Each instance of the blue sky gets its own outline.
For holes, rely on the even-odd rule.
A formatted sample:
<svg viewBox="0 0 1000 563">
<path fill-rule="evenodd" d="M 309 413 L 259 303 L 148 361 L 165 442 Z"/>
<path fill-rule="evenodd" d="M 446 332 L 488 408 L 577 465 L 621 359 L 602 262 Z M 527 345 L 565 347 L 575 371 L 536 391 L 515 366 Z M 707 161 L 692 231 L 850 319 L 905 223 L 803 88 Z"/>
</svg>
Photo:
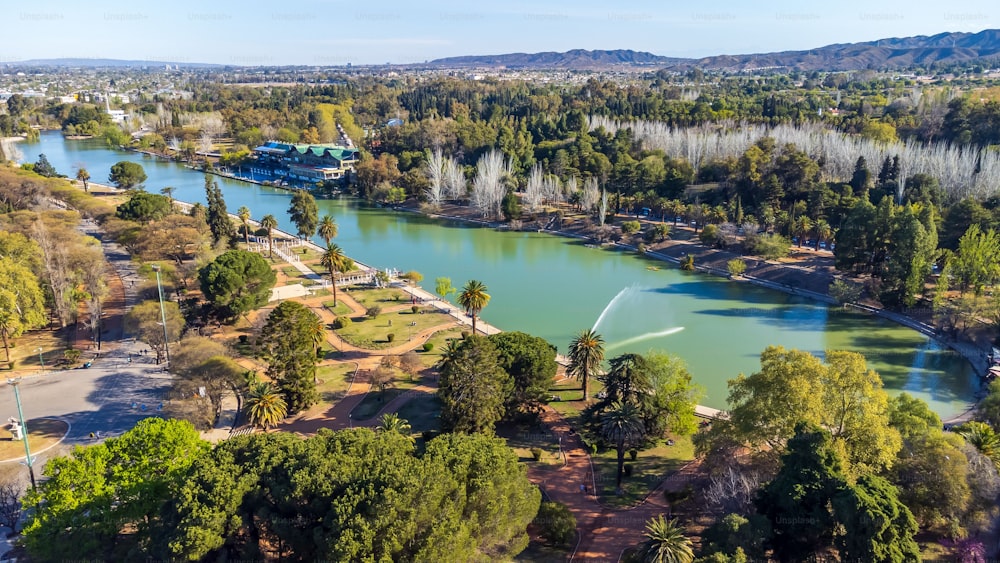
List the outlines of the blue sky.
<svg viewBox="0 0 1000 563">
<path fill-rule="evenodd" d="M 157 3 L 114 0 L 37 0 L 30 2 L 5 1 L 0 6 L 0 62 L 40 58 L 73 57 L 132 59 L 253 65 L 321 65 L 419 62 L 445 56 L 567 50 L 572 48 L 641 50 L 668 56 L 693 57 L 812 48 L 828 44 L 953 31 L 972 31 L 1000 27 L 1000 5 L 991 0 L 951 0 L 947 2 L 847 0 L 809 4 L 802 1 L 766 0 L 693 1 L 643 0 L 622 2 L 537 0 L 488 3 L 427 0 L 421 2 L 340 0 L 246 1 L 172 0 Z"/>
</svg>

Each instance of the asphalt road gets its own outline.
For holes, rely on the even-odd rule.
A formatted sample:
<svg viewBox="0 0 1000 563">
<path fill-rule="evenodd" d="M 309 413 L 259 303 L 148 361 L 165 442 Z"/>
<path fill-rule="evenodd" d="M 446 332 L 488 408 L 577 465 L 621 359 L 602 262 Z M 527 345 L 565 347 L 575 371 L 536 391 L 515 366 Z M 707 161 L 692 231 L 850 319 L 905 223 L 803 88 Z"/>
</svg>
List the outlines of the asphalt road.
<svg viewBox="0 0 1000 563">
<path fill-rule="evenodd" d="M 21 404 L 25 418 L 53 417 L 69 422 L 70 429 L 63 443 L 69 445 L 93 443 L 90 432 L 100 432 L 102 438 L 120 434 L 130 429 L 141 419 L 157 415 L 160 404 L 170 383 L 170 378 L 151 363 L 128 362 L 122 357 L 108 357 L 94 362 L 91 368 L 56 371 L 43 375 L 22 378 L 20 385 Z M 0 385 L 0 423 L 18 415 L 13 387 Z"/>
</svg>

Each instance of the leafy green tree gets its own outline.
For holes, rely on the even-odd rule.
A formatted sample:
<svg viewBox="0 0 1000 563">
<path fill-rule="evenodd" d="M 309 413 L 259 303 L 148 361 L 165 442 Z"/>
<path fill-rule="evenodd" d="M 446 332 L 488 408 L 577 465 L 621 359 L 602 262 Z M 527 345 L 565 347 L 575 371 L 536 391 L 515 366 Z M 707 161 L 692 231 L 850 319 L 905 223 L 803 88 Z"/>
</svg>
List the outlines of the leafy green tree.
<svg viewBox="0 0 1000 563">
<path fill-rule="evenodd" d="M 199 272 L 199 280 L 203 294 L 223 318 L 232 319 L 262 306 L 267 303 L 276 280 L 276 275 L 264 258 L 255 253 L 237 249 L 227 251 L 205 266 Z"/>
<path fill-rule="evenodd" d="M 747 265 L 745 261 L 740 259 L 732 259 L 727 262 L 727 269 L 731 277 L 739 277 L 743 275 L 746 271 Z"/>
<path fill-rule="evenodd" d="M 920 548 L 914 538 L 918 528 L 913 516 L 906 506 L 898 500 L 896 488 L 882 477 L 871 475 L 865 475 L 860 477 L 855 485 L 849 485 L 832 499 L 832 506 L 840 525 L 844 527 L 844 533 L 837 536 L 835 543 L 842 561 L 852 560 L 901 563 L 921 560 Z"/>
<path fill-rule="evenodd" d="M 756 503 L 759 512 L 770 520 L 773 530 L 772 545 L 774 557 L 780 561 L 799 561 L 808 560 L 835 545 L 842 560 L 886 561 L 899 562 L 919 560 L 919 549 L 913 537 L 917 530 L 916 522 L 908 509 L 898 500 L 895 488 L 883 478 L 872 475 L 863 475 L 853 484 L 843 470 L 844 461 L 829 433 L 815 425 L 799 423 L 782 459 L 782 466 L 777 475 L 759 494 Z"/>
<path fill-rule="evenodd" d="M 487 337 L 496 347 L 500 367 L 511 376 L 513 384 L 511 392 L 507 399 L 506 411 L 508 416 L 516 412 L 537 412 L 547 400 L 549 389 L 554 382 L 557 366 L 555 359 L 556 355 L 556 348 L 545 340 L 522 332 L 512 331 L 494 334 Z"/>
<path fill-rule="evenodd" d="M 856 301 L 861 297 L 862 291 L 862 287 L 853 283 L 839 279 L 836 279 L 829 285 L 828 290 L 830 296 L 843 306 Z"/>
<path fill-rule="evenodd" d="M 41 289 L 37 276 L 21 263 L 16 262 L 9 254 L 0 257 L 0 338 L 2 338 L 6 361 L 10 363 L 10 340 L 19 337 L 26 331 L 45 326 L 47 322 L 44 294 Z"/>
<path fill-rule="evenodd" d="M 327 247 L 329 247 L 331 242 L 338 234 L 339 228 L 334 218 L 329 215 L 324 215 L 318 226 L 318 233 L 323 239 Z"/>
<path fill-rule="evenodd" d="M 451 356 L 442 364 L 438 394 L 443 404 L 441 416 L 443 428 L 450 431 L 469 433 L 488 433 L 505 414 L 505 400 L 513 385 L 510 375 L 501 367 L 496 346 L 486 337 L 472 335 L 465 339 Z"/>
<path fill-rule="evenodd" d="M 305 306 L 297 302 L 283 301 L 270 314 L 258 340 L 258 356 L 268 362 L 267 374 L 270 379 L 277 382 L 278 387 L 288 407 L 288 414 L 294 414 L 315 404 L 319 399 L 315 384 L 315 371 L 318 360 L 315 352 L 312 327 L 315 325 L 316 315 Z"/>
<path fill-rule="evenodd" d="M 303 189 L 295 190 L 288 211 L 290 218 L 297 228 L 298 235 L 303 238 L 311 238 L 315 233 L 319 222 L 318 213 L 318 207 L 314 197 L 307 191 Z"/>
<path fill-rule="evenodd" d="M 213 242 L 217 245 L 224 242 L 228 246 L 232 246 L 236 233 L 230 217 L 220 188 L 217 182 L 213 182 L 211 176 L 205 175 L 205 187 L 207 203 L 207 221 L 213 238 Z"/>
<path fill-rule="evenodd" d="M 749 376 L 741 375 L 729 383 L 730 418 L 714 423 L 700 449 L 710 449 L 713 442 L 746 444 L 756 451 L 768 455 L 780 454 L 785 449 L 785 444 L 794 434 L 796 425 L 803 421 L 823 426 L 832 432 L 834 440 L 844 453 L 851 475 L 857 475 L 882 471 L 890 466 L 901 445 L 900 433 L 890 426 L 888 400 L 878 374 L 867 368 L 864 358 L 858 353 L 839 351 L 827 351 L 825 365 L 811 353 L 769 346 L 761 355 L 761 370 Z"/>
<path fill-rule="evenodd" d="M 265 551 L 279 550 L 289 560 L 382 561 L 436 561 L 449 562 L 508 559 L 528 545 L 527 527 L 539 509 L 540 493 L 525 477 L 525 470 L 503 440 L 484 436 L 447 435 L 428 442 L 425 454 L 419 455 L 410 440 L 398 433 L 358 429 L 336 432 L 325 430 L 306 440 L 284 433 L 257 434 L 225 441 L 195 463 L 164 520 L 169 524 L 157 555 L 191 560 L 208 559 L 263 558 Z"/>
<path fill-rule="evenodd" d="M 128 200 L 117 207 L 116 216 L 121 219 L 135 221 L 144 224 L 161 219 L 172 212 L 172 207 L 167 197 L 142 191 L 136 191 L 131 194 Z"/>
<path fill-rule="evenodd" d="M 937 249 L 937 234 L 932 220 L 929 229 L 925 228 L 918 217 L 912 205 L 907 205 L 894 215 L 891 238 L 893 242 L 893 249 L 886 261 L 886 270 L 883 280 L 883 290 L 880 297 L 885 305 L 901 305 L 909 307 L 915 303 L 917 295 L 921 293 L 926 279 L 930 274 L 934 256 Z"/>
<path fill-rule="evenodd" d="M 249 246 L 249 223 L 251 219 L 251 213 L 249 208 L 245 206 L 241 206 L 237 211 L 237 216 L 240 222 L 244 234 L 245 244 Z"/>
<path fill-rule="evenodd" d="M 541 536 L 551 545 L 563 547 L 570 547 L 577 534 L 577 522 L 571 511 L 564 505 L 557 502 L 543 501 L 539 509 L 534 524 L 539 528 Z"/>
<path fill-rule="evenodd" d="M 129 190 L 140 186 L 146 181 L 147 177 L 142 165 L 128 161 L 120 161 L 113 165 L 110 170 L 109 181 L 120 189 Z"/>
<path fill-rule="evenodd" d="M 245 407 L 248 421 L 252 426 L 266 430 L 280 423 L 287 414 L 287 404 L 278 391 L 270 382 L 259 382 L 251 386 L 246 400 Z"/>
<path fill-rule="evenodd" d="M 955 427 L 954 431 L 982 454 L 993 461 L 996 466 L 1000 469 L 1000 437 L 992 427 L 985 423 L 977 421 L 971 421 Z"/>
<path fill-rule="evenodd" d="M 160 302 L 156 300 L 147 300 L 131 308 L 125 316 L 125 330 L 129 333 L 136 335 L 141 341 L 149 345 L 155 351 L 157 364 L 162 360 L 167 342 L 163 338 L 169 338 L 169 342 L 175 342 L 179 340 L 185 323 L 178 304 L 172 301 L 163 301 L 163 310 L 166 320 L 166 332 L 162 324 Z"/>
<path fill-rule="evenodd" d="M 440 277 L 435 279 L 435 292 L 444 300 L 446 300 L 448 295 L 456 292 L 457 290 L 452 286 L 451 279 L 446 277 Z"/>
<path fill-rule="evenodd" d="M 68 556 L 115 560 L 125 560 L 144 552 L 159 527 L 159 514 L 173 499 L 172 488 L 183 483 L 191 465 L 209 450 L 209 444 L 201 439 L 193 426 L 184 421 L 150 418 L 140 421 L 132 430 L 94 446 L 76 447 L 70 456 L 52 458 L 43 471 L 48 478 L 25 498 L 27 520 L 23 534 L 25 546 L 34 560 L 58 560 Z"/>
<path fill-rule="evenodd" d="M 59 177 L 59 175 L 55 169 L 48 160 L 45 154 L 40 154 L 38 160 L 34 165 L 34 172 L 43 177 Z"/>
<path fill-rule="evenodd" d="M 267 214 L 261 219 L 260 224 L 261 228 L 265 230 L 268 241 L 268 254 L 269 258 L 273 257 L 273 230 L 277 228 L 278 224 L 276 219 L 272 214 Z"/>
<path fill-rule="evenodd" d="M 971 288 L 976 296 L 982 295 L 985 286 L 994 284 L 1000 277 L 1000 237 L 991 229 L 984 232 L 974 223 L 960 240 L 957 254 L 951 263 L 954 273 L 960 281 L 963 289 Z"/>
<path fill-rule="evenodd" d="M 621 491 L 624 469 L 625 453 L 627 448 L 636 447 L 645 439 L 646 430 L 639 410 L 633 403 L 620 401 L 613 404 L 601 414 L 601 437 L 615 447 L 617 455 L 617 467 L 616 490 Z"/>
<path fill-rule="evenodd" d="M 981 401 L 977 407 L 977 419 L 989 424 L 994 428 L 1000 428 L 1000 380 L 993 380 L 987 387 L 988 392 L 985 398 Z"/>
<path fill-rule="evenodd" d="M 716 559 L 731 561 L 740 560 L 764 560 L 767 543 L 771 535 L 770 522 L 756 513 L 746 517 L 731 512 L 718 520 L 702 534 L 703 547 L 702 554 L 706 556 L 721 554 L 725 557 Z"/>
<path fill-rule="evenodd" d="M 597 375 L 604 360 L 604 341 L 602 336 L 598 334 L 591 328 L 580 332 L 574 337 L 569 346 L 569 372 L 582 382 L 583 398 L 584 403 L 588 400 L 588 385 L 590 378 Z"/>
<path fill-rule="evenodd" d="M 640 545 L 636 555 L 637 560 L 646 563 L 691 563 L 694 559 L 694 555 L 691 542 L 683 533 L 683 529 L 676 519 L 667 520 L 661 515 L 647 522 L 644 534 L 646 538 Z"/>
<path fill-rule="evenodd" d="M 491 296 L 487 293 L 488 289 L 486 285 L 480 281 L 476 280 L 471 280 L 467 282 L 458 298 L 459 305 L 462 306 L 471 317 L 472 321 L 472 333 L 476 334 L 476 321 L 477 317 L 482 310 L 489 303 Z"/>
</svg>

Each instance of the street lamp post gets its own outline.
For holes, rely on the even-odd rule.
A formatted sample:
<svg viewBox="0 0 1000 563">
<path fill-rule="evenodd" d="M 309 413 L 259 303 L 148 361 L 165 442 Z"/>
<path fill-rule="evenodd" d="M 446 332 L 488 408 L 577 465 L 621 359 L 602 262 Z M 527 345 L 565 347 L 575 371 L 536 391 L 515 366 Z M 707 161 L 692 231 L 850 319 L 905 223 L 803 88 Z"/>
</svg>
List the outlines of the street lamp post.
<svg viewBox="0 0 1000 563">
<path fill-rule="evenodd" d="M 14 388 L 16 405 L 18 410 L 18 422 L 21 427 L 21 431 L 26 457 L 26 464 L 29 470 L 30 481 L 33 489 L 37 486 L 33 469 L 33 460 L 30 451 L 28 439 L 28 432 L 26 422 L 22 410 L 18 386 L 20 382 L 20 378 L 15 379 L 8 379 L 8 384 Z"/>
<path fill-rule="evenodd" d="M 168 369 L 170 360 L 169 356 L 168 335 L 165 314 L 164 300 L 160 276 L 160 272 L 161 268 L 159 264 L 151 265 L 156 275 L 157 286 L 161 313 L 161 319 L 163 327 L 164 339 L 165 364 Z"/>
<path fill-rule="evenodd" d="M 35 351 L 38 353 L 41 369 L 44 370 L 45 368 L 43 356 L 43 349 L 42 347 L 38 347 Z"/>
</svg>

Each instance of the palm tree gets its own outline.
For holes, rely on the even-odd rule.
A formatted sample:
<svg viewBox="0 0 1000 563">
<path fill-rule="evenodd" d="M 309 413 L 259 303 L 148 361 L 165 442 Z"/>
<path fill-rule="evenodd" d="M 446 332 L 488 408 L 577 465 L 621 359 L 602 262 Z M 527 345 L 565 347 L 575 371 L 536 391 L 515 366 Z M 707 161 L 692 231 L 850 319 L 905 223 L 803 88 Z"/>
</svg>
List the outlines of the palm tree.
<svg viewBox="0 0 1000 563">
<path fill-rule="evenodd" d="M 277 226 L 276 218 L 272 214 L 267 214 L 260 220 L 260 226 L 266 230 L 268 240 L 269 252 L 269 258 L 273 256 L 272 252 L 273 248 L 273 239 L 272 232 Z"/>
<path fill-rule="evenodd" d="M 411 426 L 407 420 L 399 417 L 397 413 L 385 413 L 380 420 L 380 424 L 376 429 L 377 432 L 395 432 L 407 437 L 412 441 L 411 430 Z"/>
<path fill-rule="evenodd" d="M 249 222 L 251 217 L 251 213 L 249 209 L 245 206 L 241 206 L 237 211 L 237 215 L 242 225 L 244 233 L 245 238 L 245 242 L 249 247 Z"/>
<path fill-rule="evenodd" d="M 82 182 L 84 187 L 85 192 L 89 192 L 89 181 L 91 177 L 88 170 L 84 167 L 80 167 L 77 172 L 76 177 L 77 181 Z"/>
<path fill-rule="evenodd" d="M 310 322 L 308 326 L 309 336 L 314 348 L 314 353 L 319 359 L 319 351 L 322 344 L 326 338 L 326 327 L 322 320 L 319 316 L 314 315 L 315 320 Z M 317 374 L 317 370 L 314 369 L 314 384 L 318 384 Z"/>
<path fill-rule="evenodd" d="M 486 293 L 488 289 L 486 285 L 477 280 L 470 280 L 463 288 L 462 292 L 458 298 L 458 302 L 472 318 L 472 332 L 474 336 L 476 332 L 476 320 L 477 316 L 488 303 L 490 299 L 490 295 Z"/>
<path fill-rule="evenodd" d="M 639 561 L 646 563 L 692 563 L 694 556 L 690 540 L 683 535 L 683 530 L 677 523 L 676 519 L 668 521 L 661 515 L 647 522 L 645 533 L 646 539 L 640 546 L 636 555 Z"/>
<path fill-rule="evenodd" d="M 334 244 L 328 246 L 321 258 L 321 264 L 328 269 L 331 278 L 334 300 L 334 307 L 337 303 L 336 276 L 335 274 L 346 270 L 350 259 L 346 256 L 338 245 Z"/>
<path fill-rule="evenodd" d="M 287 405 L 285 401 L 270 383 L 264 382 L 253 386 L 246 402 L 246 411 L 248 419 L 251 425 L 266 430 L 280 422 L 287 415 Z"/>
<path fill-rule="evenodd" d="M 601 434 L 604 439 L 614 444 L 617 452 L 617 473 L 616 490 L 621 491 L 625 454 L 626 449 L 640 441 L 644 433 L 644 427 L 638 407 L 629 402 L 617 402 L 601 415 Z"/>
<path fill-rule="evenodd" d="M 820 243 L 829 240 L 832 235 L 832 229 L 828 222 L 824 219 L 818 219 L 814 226 L 814 231 L 816 236 L 815 245 L 815 249 L 819 251 Z"/>
<path fill-rule="evenodd" d="M 582 331 L 574 337 L 569 346 L 569 372 L 582 381 L 583 395 L 583 401 L 588 401 L 588 390 L 589 378 L 597 373 L 604 358 L 604 341 L 602 336 L 598 334 L 592 329 Z"/>
<path fill-rule="evenodd" d="M 955 432 L 961 436 L 971 445 L 977 449 L 980 453 L 989 458 L 1000 467 L 1000 437 L 989 424 L 978 421 L 971 421 L 955 428 Z"/>
<path fill-rule="evenodd" d="M 338 234 L 338 226 L 335 220 L 330 215 L 324 215 L 318 227 L 318 233 L 324 240 L 327 247 L 329 247 L 331 240 L 335 238 Z"/>
</svg>

